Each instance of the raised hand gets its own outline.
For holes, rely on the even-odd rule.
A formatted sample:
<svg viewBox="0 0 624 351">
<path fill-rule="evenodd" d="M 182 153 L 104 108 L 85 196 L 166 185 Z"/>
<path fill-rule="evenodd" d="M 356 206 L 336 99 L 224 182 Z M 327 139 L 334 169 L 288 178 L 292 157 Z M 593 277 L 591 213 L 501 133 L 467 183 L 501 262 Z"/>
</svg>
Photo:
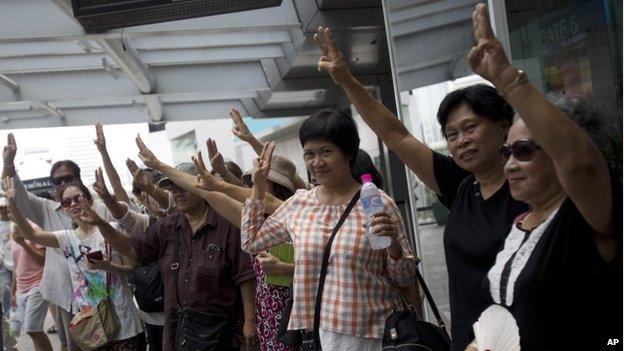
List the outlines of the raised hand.
<svg viewBox="0 0 624 351">
<path fill-rule="evenodd" d="M 136 141 L 137 146 L 139 149 L 139 157 L 147 167 L 154 169 L 158 169 L 160 162 L 151 150 L 149 150 L 142 140 L 139 134 L 137 134 Z"/>
<path fill-rule="evenodd" d="M 255 190 L 256 197 L 262 199 L 268 187 L 268 176 L 273 153 L 275 148 L 275 142 L 268 142 L 264 147 L 260 156 L 253 161 L 254 165 L 254 169 L 252 175 L 253 187 Z"/>
<path fill-rule="evenodd" d="M 330 75 L 336 84 L 346 84 L 352 77 L 345 60 L 342 54 L 338 48 L 332 36 L 331 29 L 324 27 L 319 27 L 316 34 L 314 35 L 314 39 L 317 46 L 321 51 L 321 56 L 317 64 L 319 71 L 323 70 L 330 74 Z"/>
<path fill-rule="evenodd" d="M 104 221 L 91 207 L 91 206 L 86 198 L 82 197 L 79 202 L 81 210 L 80 219 L 81 221 L 92 225 L 97 225 L 103 223 Z"/>
<path fill-rule="evenodd" d="M 516 72 L 509 72 L 514 75 L 517 71 L 512 67 L 510 62 L 505 53 L 502 45 L 493 34 L 488 15 L 488 10 L 485 4 L 481 3 L 476 6 L 472 16 L 474 33 L 477 45 L 471 49 L 468 55 L 468 61 L 473 71 L 485 79 L 491 82 L 499 89 L 503 88 L 504 83 L 507 79 L 505 70 L 509 69 Z"/>
<path fill-rule="evenodd" d="M 219 174 L 223 176 L 226 174 L 227 170 L 222 154 L 218 150 L 216 143 L 213 139 L 209 138 L 206 142 L 207 147 L 212 168 Z"/>
<path fill-rule="evenodd" d="M 126 163 L 126 165 L 131 174 L 134 175 L 134 174 L 139 168 L 135 161 L 134 161 L 129 158 L 127 158 Z"/>
<path fill-rule="evenodd" d="M 4 147 L 3 152 L 3 156 L 4 164 L 7 165 L 12 165 L 14 161 L 16 154 L 17 148 L 15 138 L 13 134 L 9 133 L 7 137 L 7 143 Z"/>
<path fill-rule="evenodd" d="M 218 187 L 219 179 L 208 171 L 206 167 L 202 157 L 201 152 L 198 152 L 195 157 L 192 157 L 192 160 L 196 167 L 198 171 L 198 175 L 196 181 L 195 187 L 201 189 L 209 191 L 216 191 Z"/>
<path fill-rule="evenodd" d="M 96 132 L 96 139 L 94 139 L 94 143 L 100 153 L 106 152 L 106 143 L 105 136 L 104 136 L 102 124 L 98 122 L 98 123 L 95 124 Z"/>
<path fill-rule="evenodd" d="M 113 197 L 109 191 L 106 185 L 101 168 L 99 168 L 95 170 L 95 181 L 92 186 L 94 190 L 100 197 L 103 201 L 105 201 L 113 199 Z"/>
<path fill-rule="evenodd" d="M 232 133 L 243 141 L 250 142 L 254 137 L 237 109 L 232 108 L 229 113 L 230 118 L 231 118 L 235 125 L 232 129 Z"/>
</svg>

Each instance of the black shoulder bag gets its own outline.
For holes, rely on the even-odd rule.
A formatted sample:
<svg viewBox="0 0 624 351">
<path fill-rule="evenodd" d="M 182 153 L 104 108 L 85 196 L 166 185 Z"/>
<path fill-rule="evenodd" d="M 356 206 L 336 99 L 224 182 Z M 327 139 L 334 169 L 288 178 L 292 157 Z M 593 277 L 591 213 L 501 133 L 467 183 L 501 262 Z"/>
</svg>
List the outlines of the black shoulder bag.
<svg viewBox="0 0 624 351">
<path fill-rule="evenodd" d="M 139 307 L 143 312 L 160 312 L 164 311 L 164 286 L 160 272 L 160 267 L 158 261 L 148 264 L 137 264 L 133 270 L 132 275 L 132 279 L 135 286 L 134 294 Z M 156 220 L 154 217 L 150 217 L 150 227 Z"/>
<path fill-rule="evenodd" d="M 178 285 L 180 240 L 179 235 L 174 238 L 175 242 L 175 248 L 173 261 L 171 268 L 174 276 L 176 300 L 178 311 L 178 316 L 175 339 L 175 351 L 218 351 L 231 349 L 231 342 L 234 336 L 235 320 L 230 317 L 193 310 L 181 304 L 179 298 Z"/>
<path fill-rule="evenodd" d="M 315 305 L 314 324 L 314 328 L 312 332 L 307 332 L 303 333 L 303 339 L 301 347 L 301 350 L 314 351 L 321 351 L 321 346 L 319 332 L 320 325 L 321 303 L 324 285 L 327 272 L 327 268 L 333 241 L 340 228 L 361 196 L 359 190 L 353 197 L 335 227 L 325 247 L 319 280 Z"/>
<path fill-rule="evenodd" d="M 426 298 L 437 321 L 438 325 L 433 324 L 422 320 L 419 316 L 415 307 L 409 303 L 408 299 L 395 283 L 390 279 L 388 279 L 394 290 L 400 298 L 403 307 L 403 311 L 393 311 L 386 322 L 382 344 L 383 350 L 410 351 L 446 351 L 450 350 L 450 339 L 441 316 L 424 280 L 416 266 L 416 274 L 417 280 L 423 288 Z"/>
</svg>

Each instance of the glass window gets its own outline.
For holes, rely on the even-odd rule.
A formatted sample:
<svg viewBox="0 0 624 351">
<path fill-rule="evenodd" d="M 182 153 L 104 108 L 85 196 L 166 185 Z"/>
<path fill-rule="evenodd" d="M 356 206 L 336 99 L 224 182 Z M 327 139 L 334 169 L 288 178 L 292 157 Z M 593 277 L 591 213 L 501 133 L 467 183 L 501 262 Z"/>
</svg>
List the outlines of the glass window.
<svg viewBox="0 0 624 351">
<path fill-rule="evenodd" d="M 606 111 L 612 120 L 608 121 L 621 129 L 622 86 L 621 55 L 621 24 L 622 2 L 607 0 L 506 0 L 506 7 L 512 56 L 515 64 L 524 69 L 534 84 L 544 92 L 555 91 L 561 92 L 568 96 L 581 96 L 591 98 Z"/>
</svg>

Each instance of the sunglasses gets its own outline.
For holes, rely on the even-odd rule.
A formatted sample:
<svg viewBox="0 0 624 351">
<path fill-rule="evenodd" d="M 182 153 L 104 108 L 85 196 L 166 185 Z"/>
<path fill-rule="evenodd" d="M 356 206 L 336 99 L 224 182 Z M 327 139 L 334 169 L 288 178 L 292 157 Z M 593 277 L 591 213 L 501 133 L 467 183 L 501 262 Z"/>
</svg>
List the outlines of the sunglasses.
<svg viewBox="0 0 624 351">
<path fill-rule="evenodd" d="M 507 144 L 502 144 L 499 151 L 501 155 L 504 159 L 506 161 L 513 155 L 515 159 L 522 162 L 526 162 L 531 160 L 536 150 L 541 149 L 541 147 L 537 144 L 531 140 L 527 139 L 520 139 L 515 142 L 511 145 Z"/>
<path fill-rule="evenodd" d="M 75 181 L 76 177 L 73 175 L 65 175 L 63 176 L 51 178 L 51 182 L 55 185 L 57 186 L 62 184 L 71 182 Z"/>
<path fill-rule="evenodd" d="M 61 207 L 65 208 L 69 208 L 72 204 L 72 203 L 79 204 L 82 199 L 83 199 L 83 195 L 81 194 L 77 194 L 72 197 L 62 198 L 60 201 Z"/>
</svg>

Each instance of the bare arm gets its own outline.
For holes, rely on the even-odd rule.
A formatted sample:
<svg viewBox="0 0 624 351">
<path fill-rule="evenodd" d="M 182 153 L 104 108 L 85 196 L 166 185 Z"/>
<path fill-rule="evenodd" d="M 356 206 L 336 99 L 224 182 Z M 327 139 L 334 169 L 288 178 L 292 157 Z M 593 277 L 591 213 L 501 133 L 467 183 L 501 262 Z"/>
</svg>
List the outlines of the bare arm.
<svg viewBox="0 0 624 351">
<path fill-rule="evenodd" d="M 565 191 L 575 204 L 587 222 L 602 236 L 614 236 L 612 187 L 607 164 L 599 149 L 594 145 L 590 138 L 579 126 L 553 105 L 536 89 L 529 83 L 520 79 L 519 71 L 508 60 L 500 43 L 494 36 L 490 26 L 486 6 L 480 3 L 473 14 L 473 21 L 477 46 L 472 49 L 468 59 L 473 71 L 494 84 L 497 89 L 505 94 L 505 98 L 519 114 L 535 140 L 552 159 L 559 179 Z"/>
<path fill-rule="evenodd" d="M 107 208 L 111 213 L 114 218 L 120 218 L 124 215 L 126 211 L 126 207 L 117 200 L 109 191 L 106 185 L 103 177 L 101 168 L 97 168 L 95 172 L 95 181 L 92 187 L 94 190 L 100 197 Z"/>
<path fill-rule="evenodd" d="M 24 241 L 14 241 L 18 244 L 23 247 L 27 254 L 32 258 L 39 264 L 43 266 L 45 262 L 45 249 L 38 249 L 36 248 Z"/>
<path fill-rule="evenodd" d="M 136 257 L 136 253 L 132 244 L 130 236 L 116 229 L 109 223 L 98 215 L 89 205 L 86 201 L 82 201 L 81 206 L 82 212 L 80 220 L 98 227 L 99 231 L 108 243 L 121 254 L 132 258 Z"/>
<path fill-rule="evenodd" d="M 225 182 L 210 174 L 204 164 L 201 152 L 199 152 L 193 160 L 200 175 L 198 184 L 195 184 L 195 186 L 208 191 L 215 192 L 220 192 L 237 201 L 242 203 L 252 196 L 253 192 L 252 189 L 243 186 L 239 186 Z M 283 202 L 267 192 L 265 195 L 265 210 L 267 214 L 272 214 Z"/>
<path fill-rule="evenodd" d="M 134 184 L 141 190 L 156 201 L 161 209 L 167 209 L 169 206 L 169 195 L 167 192 L 151 182 L 145 170 L 139 168 L 133 160 L 127 159 L 126 164 L 132 175 L 134 180 Z"/>
<path fill-rule="evenodd" d="M 255 289 L 256 291 L 255 281 L 252 279 L 242 283 L 239 288 L 240 288 L 241 298 L 243 303 L 244 319 L 243 332 L 245 340 L 245 351 L 251 351 L 256 350 L 257 338 L 257 332 L 256 327 L 257 325 L 255 311 Z"/>
<path fill-rule="evenodd" d="M 106 147 L 106 142 L 101 123 L 97 122 L 95 126 L 96 128 L 96 138 L 94 142 L 102 158 L 104 168 L 111 184 L 114 194 L 117 199 L 121 201 L 128 202 L 129 198 L 126 192 L 121 183 L 118 173 L 113 165 Z"/>
<path fill-rule="evenodd" d="M 349 71 L 345 61 L 333 38 L 330 29 L 319 27 L 315 39 L 317 46 L 322 50 L 322 55 L 318 63 L 319 68 L 328 72 L 336 83 L 344 90 L 351 102 L 367 124 L 383 141 L 418 177 L 428 187 L 439 194 L 440 192 L 433 170 L 433 151 L 413 136 L 399 119 L 379 101 L 373 98 L 364 87 Z"/>
<path fill-rule="evenodd" d="M 232 108 L 229 113 L 230 117 L 234 124 L 234 126 L 231 131 L 236 136 L 250 145 L 256 154 L 260 155 L 264 146 L 264 144 L 253 135 L 244 121 L 238 110 L 234 108 Z"/>
<path fill-rule="evenodd" d="M 215 140 L 209 138 L 206 143 L 209 154 L 210 161 L 213 168 L 226 182 L 236 185 L 241 186 L 245 186 L 241 179 L 239 179 L 227 169 L 222 154 L 218 150 Z"/>
<path fill-rule="evenodd" d="M 124 263 L 115 263 L 108 259 L 93 261 L 88 260 L 88 265 L 90 269 L 100 270 L 104 270 L 112 272 L 121 275 L 125 277 L 131 277 L 134 269 L 134 264 Z M 130 258 L 128 262 L 134 262 Z"/>
<path fill-rule="evenodd" d="M 4 186 L 5 184 L 5 194 L 8 200 L 8 205 L 12 213 L 14 222 L 23 237 L 34 242 L 44 246 L 58 248 L 59 244 L 56 236 L 52 233 L 33 228 L 23 215 L 18 206 L 15 197 L 15 191 L 12 177 L 5 178 Z"/>
</svg>

